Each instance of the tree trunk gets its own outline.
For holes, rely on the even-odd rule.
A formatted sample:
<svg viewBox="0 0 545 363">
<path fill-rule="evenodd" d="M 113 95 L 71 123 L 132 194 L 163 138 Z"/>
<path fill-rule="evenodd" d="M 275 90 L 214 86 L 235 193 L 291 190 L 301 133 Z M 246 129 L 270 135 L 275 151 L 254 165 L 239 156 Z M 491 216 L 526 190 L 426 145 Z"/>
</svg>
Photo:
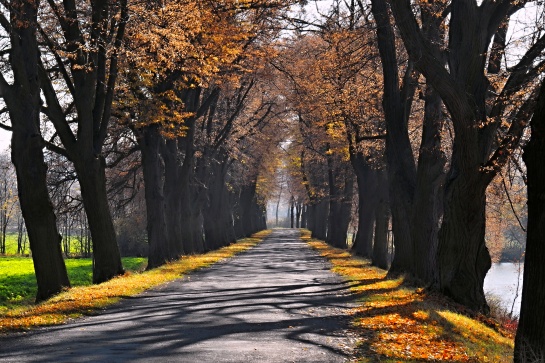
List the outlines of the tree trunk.
<svg viewBox="0 0 545 363">
<path fill-rule="evenodd" d="M 168 240 L 169 259 L 175 260 L 185 253 L 182 238 L 182 227 L 180 221 L 182 202 L 180 198 L 182 194 L 179 192 L 180 184 L 179 176 L 180 166 L 177 155 L 177 139 L 168 139 L 163 145 L 161 152 L 164 162 L 164 188 L 166 225 Z"/>
<path fill-rule="evenodd" d="M 38 288 L 36 302 L 44 300 L 60 292 L 66 287 L 70 287 L 69 281 L 61 250 L 61 237 L 57 230 L 56 219 L 49 197 L 46 182 L 46 166 L 43 161 L 42 140 L 38 130 L 38 114 L 37 109 L 34 115 L 30 114 L 28 120 L 35 120 L 35 128 L 25 122 L 14 117 L 10 111 L 11 120 L 15 126 L 12 137 L 12 160 L 16 168 L 17 176 L 19 199 L 27 230 Z M 31 126 L 30 130 L 25 130 L 24 126 Z"/>
<path fill-rule="evenodd" d="M 225 184 L 226 170 L 226 163 L 224 159 L 223 162 L 215 162 L 212 168 L 208 186 L 208 205 L 203 209 L 205 236 L 205 245 L 208 250 L 211 250 L 228 245 L 235 241 L 233 226 L 230 212 L 231 208 L 229 201 L 229 194 Z"/>
<path fill-rule="evenodd" d="M 116 276 L 124 273 L 114 227 L 109 208 L 106 188 L 105 165 L 105 159 L 101 156 L 89 155 L 87 152 L 77 160 L 73 160 L 80 185 L 84 208 L 86 213 L 92 240 L 94 265 L 93 266 L 93 283 L 99 283 L 104 282 Z"/>
<path fill-rule="evenodd" d="M 296 228 L 301 228 L 301 217 L 302 205 L 300 201 L 297 201 L 296 206 Z"/>
<path fill-rule="evenodd" d="M 255 180 L 251 185 L 243 187 L 243 191 L 241 194 L 242 216 L 243 237 L 248 237 L 259 230 L 259 225 L 260 211 L 259 207 L 257 203 L 256 194 L 256 190 L 257 186 Z"/>
<path fill-rule="evenodd" d="M 522 85 L 517 79 L 531 66 L 519 63 L 507 82 L 509 86 L 495 100 L 489 99 L 492 94 L 485 70 L 491 38 L 510 12 L 518 10 L 519 4 L 491 2 L 481 8 L 476 2 L 466 1 L 451 2 L 448 41 L 448 70 L 442 59 L 437 58 L 429 41 L 423 38 L 410 0 L 391 1 L 391 7 L 406 48 L 416 67 L 440 95 L 451 116 L 455 134 L 451 166 L 446 182 L 443 223 L 439 235 L 438 259 L 439 269 L 439 289 L 470 308 L 484 312 L 488 311 L 483 291 L 484 277 L 490 266 L 490 257 L 484 241 L 485 221 L 485 193 L 487 185 L 506 161 L 507 157 L 522 135 L 523 128 L 521 122 L 526 102 L 519 110 L 499 148 L 494 151 L 492 147 L 497 140 L 497 131 L 503 106 Z M 492 111 L 488 111 L 490 104 L 494 104 Z"/>
<path fill-rule="evenodd" d="M 541 362 L 545 361 L 545 238 L 545 171 L 545 83 L 542 83 L 537 105 L 531 123 L 531 140 L 524 149 L 523 158 L 527 168 L 528 210 L 527 238 L 524 269 L 522 299 L 518 329 L 515 340 L 515 350 L 514 359 L 515 363 L 532 362 Z"/>
<path fill-rule="evenodd" d="M 411 239 L 410 217 L 413 211 L 413 199 L 416 180 L 416 169 L 408 133 L 407 117 L 412 99 L 409 92 L 411 67 L 407 66 L 403 93 L 400 89 L 398 64 L 396 54 L 395 37 L 390 23 L 389 14 L 385 0 L 372 0 L 372 12 L 377 24 L 377 34 L 378 46 L 382 64 L 384 79 L 384 87 L 383 106 L 387 127 L 386 149 L 388 170 L 388 178 L 390 186 L 390 204 L 395 250 L 394 258 L 390 270 L 392 274 L 411 272 L 413 265 L 413 245 Z"/>
<path fill-rule="evenodd" d="M 12 26 L 10 60 L 13 72 L 13 86 L 9 86 L 3 77 L 0 78 L 2 95 L 7 107 L 13 128 L 11 157 L 16 170 L 19 200 L 23 217 L 27 228 L 38 288 L 36 298 L 37 303 L 58 293 L 70 285 L 61 250 L 61 237 L 57 231 L 56 218 L 49 196 L 46 181 L 46 167 L 42 150 L 44 145 L 40 132 L 40 110 L 41 104 L 38 68 L 39 50 L 36 37 L 37 12 L 39 1 L 22 3 L 17 9 L 10 9 L 10 18 Z"/>
<path fill-rule="evenodd" d="M 484 239 L 485 231 L 486 185 L 482 180 L 479 165 L 475 165 L 473 172 L 467 171 L 457 174 L 459 166 L 455 154 L 457 153 L 455 144 L 452 164 L 446 187 L 444 215 L 439 237 L 438 256 L 439 288 L 446 295 L 476 311 L 488 312 L 483 287 L 485 275 L 491 266 L 491 260 Z"/>
<path fill-rule="evenodd" d="M 388 187 L 387 174 L 386 170 L 377 170 L 377 187 L 376 192 L 378 199 L 378 201 L 375 206 L 375 228 L 373 250 L 372 261 L 372 265 L 387 270 L 389 266 L 388 259 L 388 231 L 390 219 L 388 195 Z"/>
<path fill-rule="evenodd" d="M 295 224 L 295 215 L 294 217 L 295 201 L 293 194 L 290 199 L 290 211 L 289 209 L 290 215 L 290 228 L 294 228 Z"/>
<path fill-rule="evenodd" d="M 358 192 L 358 227 L 356 237 L 352 249 L 358 255 L 367 258 L 371 258 L 373 253 L 373 228 L 375 221 L 375 211 L 377 207 L 378 200 L 377 187 L 377 171 L 373 169 L 367 162 L 362 154 L 359 153 L 351 157 L 352 165 L 357 178 Z"/>
<path fill-rule="evenodd" d="M 413 214 L 412 221 L 411 239 L 414 246 L 414 265 L 413 272 L 416 277 L 426 284 L 432 284 L 436 278 L 436 264 L 438 241 L 439 223 L 442 212 L 442 184 L 444 180 L 444 174 L 445 156 L 441 150 L 441 132 L 443 119 L 441 98 L 433 89 L 431 85 L 427 85 L 425 99 L 425 111 L 422 140 L 420 146 L 414 202 L 414 210 L 419 212 Z"/>
<path fill-rule="evenodd" d="M 303 228 L 308 228 L 308 221 L 309 205 L 307 204 L 302 204 L 301 221 L 300 227 Z"/>
<path fill-rule="evenodd" d="M 181 211 L 179 220 L 182 236 L 183 246 L 185 253 L 203 253 L 205 249 L 199 221 L 200 212 L 202 201 L 206 192 L 202 189 L 196 190 L 192 183 L 195 177 L 195 150 L 194 146 L 195 128 L 195 119 L 192 117 L 185 121 L 186 131 L 186 135 L 178 139 L 178 148 L 180 153 L 184 155 L 182 164 L 179 170 L 179 180 L 180 186 L 178 191 L 181 204 Z M 199 96 L 193 95 L 196 99 Z"/>
<path fill-rule="evenodd" d="M 323 199 L 318 201 L 313 205 L 312 218 L 313 218 L 312 225 L 312 237 L 325 241 L 327 237 L 327 231 L 329 208 L 329 204 L 327 200 Z"/>
<path fill-rule="evenodd" d="M 163 190 L 163 168 L 160 156 L 161 140 L 161 136 L 157 125 L 152 125 L 143 127 L 139 141 L 142 157 L 142 164 L 144 180 L 147 222 L 147 230 L 149 251 L 148 256 L 148 269 L 155 268 L 164 264 L 170 260 L 171 256 L 166 218 L 166 208 Z"/>
</svg>

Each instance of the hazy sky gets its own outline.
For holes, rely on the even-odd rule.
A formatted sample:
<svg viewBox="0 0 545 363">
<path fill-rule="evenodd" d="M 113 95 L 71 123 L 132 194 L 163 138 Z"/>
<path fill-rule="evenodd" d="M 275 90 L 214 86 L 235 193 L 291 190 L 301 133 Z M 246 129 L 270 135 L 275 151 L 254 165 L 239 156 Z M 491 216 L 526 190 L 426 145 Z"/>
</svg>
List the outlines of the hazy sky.
<svg viewBox="0 0 545 363">
<path fill-rule="evenodd" d="M 3 129 L 0 129 L 0 152 L 4 152 L 9 147 L 11 139 L 11 132 L 9 132 Z"/>
</svg>

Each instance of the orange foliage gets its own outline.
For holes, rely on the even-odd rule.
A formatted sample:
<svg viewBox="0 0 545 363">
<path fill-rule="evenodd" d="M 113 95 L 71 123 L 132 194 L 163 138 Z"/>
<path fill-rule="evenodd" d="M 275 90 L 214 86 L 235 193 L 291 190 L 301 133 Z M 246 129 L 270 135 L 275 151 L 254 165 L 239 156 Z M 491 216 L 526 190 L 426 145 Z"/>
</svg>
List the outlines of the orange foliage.
<svg viewBox="0 0 545 363">
<path fill-rule="evenodd" d="M 277 12 L 284 11 L 290 1 L 279 0 L 273 1 L 255 0 L 247 1 L 229 0 L 220 2 L 214 1 L 176 1 L 168 0 L 160 2 L 135 2 L 130 6 L 131 18 L 127 28 L 127 38 L 124 50 L 124 81 L 119 88 L 120 96 L 116 106 L 125 112 L 120 112 L 123 122 L 134 122 L 137 127 L 153 124 L 163 124 L 163 135 L 170 137 L 183 135 L 184 127 L 179 125 L 194 113 L 184 111 L 185 107 L 181 95 L 187 89 L 218 87 L 224 84 L 236 85 L 242 73 L 252 71 L 251 58 L 262 57 L 271 53 L 267 47 L 254 45 L 268 37 L 272 27 L 267 28 Z"/>
</svg>

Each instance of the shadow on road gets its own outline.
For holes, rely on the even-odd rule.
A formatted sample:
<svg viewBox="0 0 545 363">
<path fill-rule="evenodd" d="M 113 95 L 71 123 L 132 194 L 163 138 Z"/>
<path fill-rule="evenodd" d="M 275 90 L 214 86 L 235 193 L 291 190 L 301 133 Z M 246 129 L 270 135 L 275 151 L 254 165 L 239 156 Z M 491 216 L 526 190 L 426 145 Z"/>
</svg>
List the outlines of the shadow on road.
<svg viewBox="0 0 545 363">
<path fill-rule="evenodd" d="M 298 238 L 297 230 L 276 230 L 271 236 L 252 250 L 154 290 L 128 299 L 96 316 L 85 318 L 66 325 L 0 338 L 0 361 L 39 361 L 60 362 L 67 361 L 124 362 L 132 361 L 239 362 L 341 362 L 346 360 L 350 341 L 347 335 L 349 320 L 345 312 L 351 300 L 346 285 L 338 276 L 332 274 L 327 263 Z"/>
</svg>

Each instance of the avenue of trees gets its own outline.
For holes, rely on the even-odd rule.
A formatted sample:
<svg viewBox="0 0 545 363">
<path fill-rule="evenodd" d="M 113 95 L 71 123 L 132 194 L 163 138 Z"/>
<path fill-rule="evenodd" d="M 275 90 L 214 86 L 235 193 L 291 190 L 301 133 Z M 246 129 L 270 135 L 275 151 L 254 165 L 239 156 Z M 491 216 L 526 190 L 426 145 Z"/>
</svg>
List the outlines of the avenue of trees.
<svg viewBox="0 0 545 363">
<path fill-rule="evenodd" d="M 522 310 L 515 348 L 515 361 L 526 362 L 530 354 L 545 358 L 545 283 L 543 219 L 545 116 L 545 19 L 543 2 L 518 0 L 335 0 L 324 2 L 286 0 L 164 1 L 102 0 L 0 0 L 2 128 L 12 131 L 11 155 L 19 196 L 11 195 L 7 178 L 0 180 L 0 197 L 20 209 L 28 236 L 38 285 L 37 302 L 48 298 L 70 285 L 63 259 L 72 234 L 88 231 L 80 252 L 93 256 L 93 282 L 100 283 L 122 273 L 120 236 L 144 223 L 149 269 L 186 255 L 220 248 L 266 227 L 266 203 L 280 203 L 282 193 L 288 196 L 289 226 L 309 228 L 313 236 L 367 258 L 393 275 L 404 274 L 419 284 L 439 291 L 476 312 L 489 312 L 482 285 L 499 235 L 493 217 L 513 213 L 518 229 L 527 230 Z M 4 238 L 9 220 L 18 214 L 1 207 L 0 222 Z M 525 197 L 511 193 L 528 185 L 528 209 L 524 210 Z M 389 240 L 393 240 L 393 260 L 389 258 Z"/>
</svg>

